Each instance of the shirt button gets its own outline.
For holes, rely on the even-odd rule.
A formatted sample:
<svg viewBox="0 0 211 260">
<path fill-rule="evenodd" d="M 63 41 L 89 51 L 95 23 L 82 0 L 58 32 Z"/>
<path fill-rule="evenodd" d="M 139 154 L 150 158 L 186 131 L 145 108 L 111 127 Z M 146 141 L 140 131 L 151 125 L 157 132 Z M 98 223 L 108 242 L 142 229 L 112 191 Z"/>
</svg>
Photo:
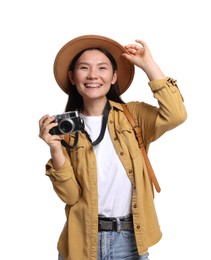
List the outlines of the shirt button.
<svg viewBox="0 0 211 260">
<path fill-rule="evenodd" d="M 115 142 L 117 139 L 116 135 L 114 138 Z"/>
<path fill-rule="evenodd" d="M 120 155 L 123 156 L 124 154 L 124 152 L 120 152 Z"/>
<path fill-rule="evenodd" d="M 137 206 L 134 202 L 133 207 L 133 208 L 137 208 Z"/>
<path fill-rule="evenodd" d="M 140 225 L 137 225 L 136 228 L 139 229 L 140 229 Z"/>
<path fill-rule="evenodd" d="M 113 120 L 110 120 L 109 123 L 112 124 L 113 124 Z"/>
<path fill-rule="evenodd" d="M 129 170 L 129 174 L 132 174 L 134 172 L 131 170 Z"/>
</svg>

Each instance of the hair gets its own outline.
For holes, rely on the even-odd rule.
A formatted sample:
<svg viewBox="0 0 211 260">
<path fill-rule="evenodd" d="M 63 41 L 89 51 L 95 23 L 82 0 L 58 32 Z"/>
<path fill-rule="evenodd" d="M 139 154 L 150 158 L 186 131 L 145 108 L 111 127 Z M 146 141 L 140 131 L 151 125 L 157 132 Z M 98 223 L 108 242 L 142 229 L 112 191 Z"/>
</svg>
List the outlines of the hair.
<svg viewBox="0 0 211 260">
<path fill-rule="evenodd" d="M 68 111 L 80 109 L 83 107 L 83 100 L 82 96 L 78 93 L 77 89 L 69 80 L 68 91 L 68 99 L 65 110 L 66 112 Z M 75 67 L 76 63 L 79 58 L 85 51 L 92 50 L 98 50 L 104 54 L 110 61 L 112 65 L 113 73 L 118 70 L 117 69 L 117 64 L 115 60 L 111 54 L 107 51 L 103 49 L 99 48 L 88 48 L 79 52 L 73 59 L 68 70 L 74 72 Z M 115 84 L 111 84 L 111 86 L 106 96 L 109 100 L 120 103 L 124 103 L 125 102 L 121 99 L 120 94 L 119 87 L 117 82 L 117 80 Z"/>
</svg>

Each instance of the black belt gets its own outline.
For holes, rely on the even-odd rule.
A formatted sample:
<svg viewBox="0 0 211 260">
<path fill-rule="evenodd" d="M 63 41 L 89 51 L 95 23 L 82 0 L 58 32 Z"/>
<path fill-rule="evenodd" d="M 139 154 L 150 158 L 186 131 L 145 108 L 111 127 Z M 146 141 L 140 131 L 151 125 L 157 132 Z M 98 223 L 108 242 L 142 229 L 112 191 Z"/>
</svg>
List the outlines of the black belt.
<svg viewBox="0 0 211 260">
<path fill-rule="evenodd" d="M 125 231 L 132 231 L 134 230 L 132 216 L 128 217 L 118 218 L 113 218 L 101 217 L 101 215 L 98 219 L 98 231 L 118 231 L 116 232 Z"/>
</svg>

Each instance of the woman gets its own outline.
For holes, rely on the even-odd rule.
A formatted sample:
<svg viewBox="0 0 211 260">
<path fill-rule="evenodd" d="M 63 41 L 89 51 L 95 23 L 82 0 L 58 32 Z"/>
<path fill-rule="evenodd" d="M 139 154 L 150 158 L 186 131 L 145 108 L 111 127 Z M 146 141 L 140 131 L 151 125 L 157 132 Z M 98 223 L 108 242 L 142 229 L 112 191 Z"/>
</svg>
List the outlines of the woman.
<svg viewBox="0 0 211 260">
<path fill-rule="evenodd" d="M 73 126 L 73 130 L 67 135 L 70 148 L 64 148 L 64 135 L 51 131 L 59 128 L 59 123 L 55 121 L 55 116 L 44 115 L 39 121 L 40 131 L 39 135 L 50 147 L 51 157 L 46 166 L 46 175 L 50 177 L 55 191 L 66 205 L 66 212 L 67 220 L 58 242 L 59 259 L 67 260 L 134 259 L 148 259 L 148 248 L 158 242 L 162 237 L 154 205 L 153 194 L 145 163 L 136 139 L 130 124 L 125 116 L 121 105 L 122 101 L 120 96 L 125 92 L 132 82 L 134 74 L 134 65 L 143 70 L 149 79 L 149 85 L 154 96 L 158 102 L 158 107 L 141 102 L 129 102 L 127 106 L 141 130 L 145 146 L 148 151 L 149 143 L 154 141 L 167 131 L 172 129 L 185 121 L 186 117 L 186 112 L 183 101 L 175 80 L 166 77 L 153 59 L 146 43 L 141 40 L 136 40 L 136 44 L 130 44 L 124 47 L 115 41 L 106 37 L 94 35 L 85 35 L 72 40 L 62 47 L 56 57 L 54 65 L 54 73 L 57 83 L 68 96 L 66 111 L 77 111 L 84 122 L 84 127 Z"/>
</svg>

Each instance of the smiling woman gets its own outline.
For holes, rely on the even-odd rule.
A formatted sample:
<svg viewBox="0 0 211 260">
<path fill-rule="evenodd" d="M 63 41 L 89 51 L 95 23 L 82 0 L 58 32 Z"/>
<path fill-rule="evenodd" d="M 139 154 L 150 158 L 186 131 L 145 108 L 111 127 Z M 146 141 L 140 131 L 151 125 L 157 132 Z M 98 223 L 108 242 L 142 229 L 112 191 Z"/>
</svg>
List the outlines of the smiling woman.
<svg viewBox="0 0 211 260">
<path fill-rule="evenodd" d="M 96 84 L 101 78 L 95 78 L 99 76 L 95 74 L 93 79 L 93 73 L 97 73 L 103 77 L 109 77 L 110 73 L 110 82 L 107 90 L 105 94 L 108 99 L 118 102 L 122 102 L 120 95 L 120 91 L 117 82 L 117 64 L 115 60 L 111 54 L 107 51 L 103 49 L 95 47 L 97 48 L 88 48 L 83 50 L 76 55 L 71 62 L 70 67 L 68 74 L 70 80 L 68 84 L 69 99 L 66 107 L 66 111 L 78 109 L 78 107 L 84 105 L 83 99 L 81 93 L 79 95 L 79 91 L 76 90 L 77 86 L 75 79 L 74 73 L 76 72 L 76 68 L 79 70 L 75 65 L 80 66 L 80 70 L 84 72 L 83 75 L 85 75 L 85 72 L 88 73 L 87 78 L 88 82 L 86 82 L 86 87 L 88 86 L 87 83 L 89 83 L 89 87 L 91 86 L 90 83 Z M 95 57 L 95 61 L 91 60 L 87 55 Z M 131 67 L 131 76 L 133 76 L 133 67 Z M 84 61 L 88 58 L 89 62 Z M 84 56 L 85 60 L 82 60 Z M 98 85 L 102 87 L 102 84 Z M 97 111 L 99 111 L 99 107 Z M 55 65 L 56 68 L 56 62 Z M 105 100 L 104 103 L 105 105 Z"/>
<path fill-rule="evenodd" d="M 45 115 L 39 121 L 40 131 L 39 136 L 50 146 L 51 158 L 46 165 L 46 174 L 50 179 L 57 194 L 66 205 L 66 222 L 58 242 L 59 260 L 66 260 L 76 259 L 91 260 L 111 259 L 116 260 L 127 259 L 148 260 L 148 248 L 160 240 L 162 236 L 154 204 L 152 187 L 144 160 L 134 133 L 128 120 L 124 113 L 121 96 L 129 88 L 134 76 L 134 65 L 143 70 L 148 77 L 151 90 L 158 103 L 157 107 L 141 102 L 130 102 L 126 104 L 136 122 L 140 126 L 144 145 L 147 151 L 151 142 L 156 140 L 167 131 L 172 129 L 183 123 L 186 118 L 186 112 L 181 95 L 175 80 L 166 77 L 153 59 L 147 44 L 143 41 L 139 40 L 124 47 L 115 41 L 106 37 L 95 35 L 85 35 L 74 39 L 63 46 L 57 55 L 54 64 L 54 73 L 56 81 L 63 91 L 68 94 L 68 100 L 66 106 L 66 112 L 76 111 L 84 124 L 83 128 L 73 127 L 73 131 L 66 133 L 69 144 L 75 144 L 66 149 L 63 145 L 64 141 L 62 134 L 52 134 L 52 129 L 57 128 L 58 124 L 52 116 Z"/>
<path fill-rule="evenodd" d="M 75 86 L 79 95 L 81 95 L 83 102 L 82 113 L 87 116 L 95 115 L 101 115 L 103 112 L 107 98 L 106 96 L 109 91 L 111 86 L 116 82 L 117 78 L 117 73 L 116 69 L 113 69 L 112 64 L 108 57 L 103 53 L 99 50 L 95 49 L 88 49 L 83 52 L 78 59 L 74 65 L 74 69 L 68 73 L 72 86 L 69 87 L 71 88 Z M 94 101 L 97 110 L 92 112 L 92 105 Z M 73 110 L 70 106 L 65 110 Z M 71 105 L 71 102 L 68 103 Z"/>
</svg>

